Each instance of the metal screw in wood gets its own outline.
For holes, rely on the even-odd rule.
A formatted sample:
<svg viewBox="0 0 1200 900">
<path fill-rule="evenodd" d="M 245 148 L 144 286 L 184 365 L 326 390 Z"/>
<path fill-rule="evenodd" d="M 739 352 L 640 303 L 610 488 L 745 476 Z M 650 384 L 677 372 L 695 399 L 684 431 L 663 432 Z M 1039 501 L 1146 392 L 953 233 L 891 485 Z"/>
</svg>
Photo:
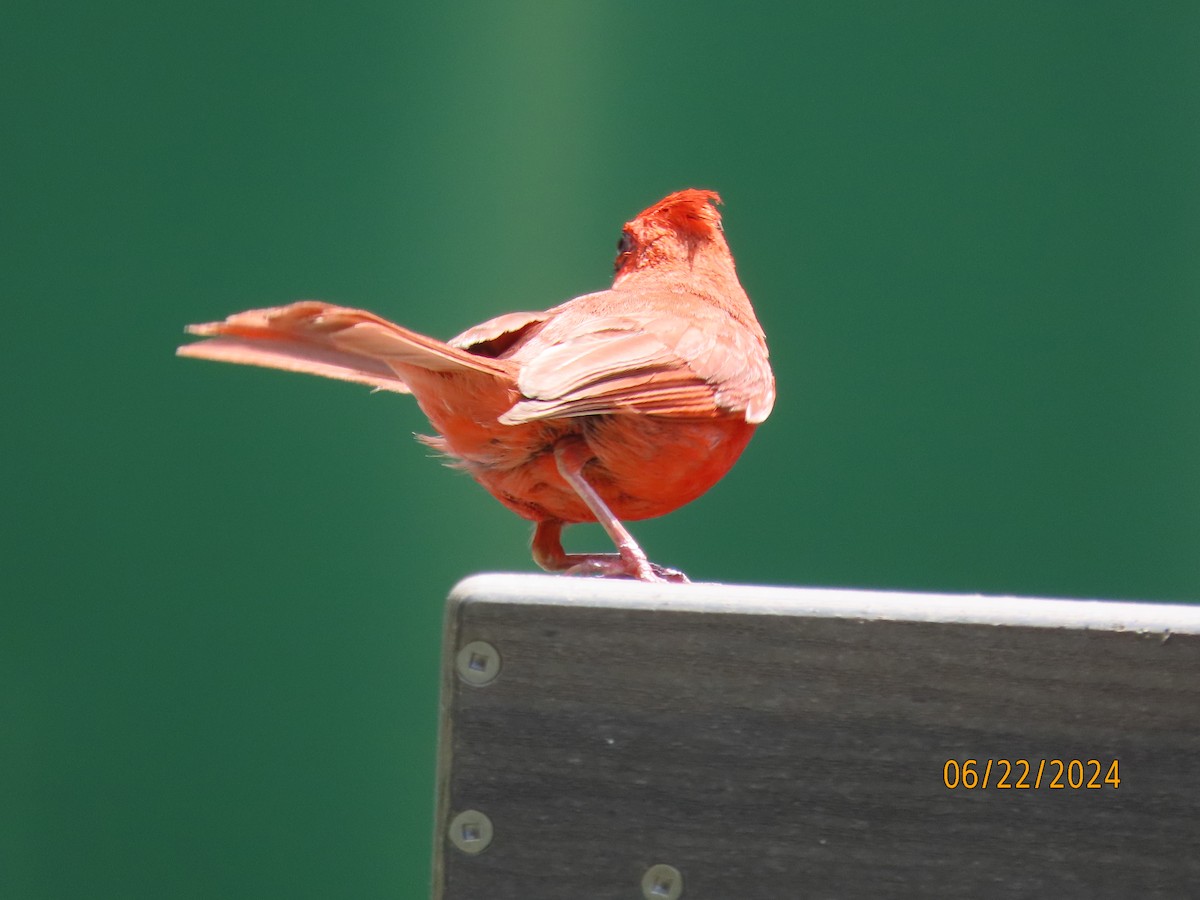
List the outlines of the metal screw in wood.
<svg viewBox="0 0 1200 900">
<path fill-rule="evenodd" d="M 466 683 L 475 686 L 483 686 L 491 683 L 499 674 L 501 666 L 501 658 L 495 647 L 484 641 L 473 641 L 462 647 L 456 655 L 456 669 L 459 676 Z"/>
<path fill-rule="evenodd" d="M 490 845 L 493 837 L 493 825 L 488 816 L 481 811 L 470 809 L 461 812 L 451 821 L 448 831 L 448 835 L 451 841 L 459 850 L 471 855 L 479 854 Z"/>
<path fill-rule="evenodd" d="M 666 864 L 657 864 L 650 867 L 643 876 L 641 884 L 643 896 L 648 900 L 677 900 L 681 897 L 683 890 L 683 878 L 678 869 Z"/>
</svg>

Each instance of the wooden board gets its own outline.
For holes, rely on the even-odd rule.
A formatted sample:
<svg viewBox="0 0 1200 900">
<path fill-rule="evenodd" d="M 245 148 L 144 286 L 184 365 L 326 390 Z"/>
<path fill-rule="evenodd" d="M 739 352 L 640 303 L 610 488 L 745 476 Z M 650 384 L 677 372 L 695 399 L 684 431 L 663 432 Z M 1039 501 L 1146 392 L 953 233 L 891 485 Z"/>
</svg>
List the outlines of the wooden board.
<svg viewBox="0 0 1200 900">
<path fill-rule="evenodd" d="M 1195 897 L 1200 885 L 1200 607 L 707 585 L 662 585 L 545 576 L 483 575 L 458 584 L 447 607 L 433 894 L 445 900 L 673 897 L 672 873 L 642 879 L 655 864 L 678 871 L 684 898 L 1033 897 Z M 1029 761 L 1028 789 L 997 786 L 1006 759 Z M 1062 760 L 1061 788 L 1049 787 L 1057 767 L 1041 761 Z M 962 786 L 965 771 L 978 773 L 974 789 Z"/>
</svg>

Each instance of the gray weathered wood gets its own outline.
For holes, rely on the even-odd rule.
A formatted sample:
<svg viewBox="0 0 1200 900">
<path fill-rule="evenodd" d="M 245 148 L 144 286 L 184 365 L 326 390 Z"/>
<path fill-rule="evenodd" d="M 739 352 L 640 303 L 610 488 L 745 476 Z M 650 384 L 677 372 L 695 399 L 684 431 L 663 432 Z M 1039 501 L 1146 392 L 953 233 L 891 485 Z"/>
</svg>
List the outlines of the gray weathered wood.
<svg viewBox="0 0 1200 900">
<path fill-rule="evenodd" d="M 673 865 L 684 876 L 683 900 L 814 897 L 1184 897 L 1200 893 L 1200 607 L 709 585 L 657 585 L 547 576 L 485 575 L 466 579 L 452 591 L 447 611 L 434 895 L 445 900 L 640 897 L 643 872 L 656 863 Z M 1081 789 L 1033 789 L 948 789 L 942 781 L 946 761 L 1005 759 L 1119 760 L 1120 787 Z M 499 677 L 485 686 L 472 686 L 455 675 L 455 654 L 473 640 L 494 645 L 502 659 Z M 464 809 L 484 812 L 495 830 L 486 851 L 467 855 L 446 838 L 449 822 Z"/>
</svg>

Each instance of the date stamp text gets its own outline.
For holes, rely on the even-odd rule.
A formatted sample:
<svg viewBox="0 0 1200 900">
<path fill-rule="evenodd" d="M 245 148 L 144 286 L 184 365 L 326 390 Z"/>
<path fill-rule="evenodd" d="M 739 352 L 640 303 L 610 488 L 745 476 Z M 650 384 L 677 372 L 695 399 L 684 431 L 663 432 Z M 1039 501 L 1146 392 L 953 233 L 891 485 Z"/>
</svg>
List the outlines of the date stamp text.
<svg viewBox="0 0 1200 900">
<path fill-rule="evenodd" d="M 1002 759 L 981 759 L 969 758 L 964 760 L 948 759 L 943 768 L 943 783 L 948 790 L 1039 790 L 1087 790 L 1118 789 L 1120 785 L 1119 761 L 1092 759 Z"/>
</svg>

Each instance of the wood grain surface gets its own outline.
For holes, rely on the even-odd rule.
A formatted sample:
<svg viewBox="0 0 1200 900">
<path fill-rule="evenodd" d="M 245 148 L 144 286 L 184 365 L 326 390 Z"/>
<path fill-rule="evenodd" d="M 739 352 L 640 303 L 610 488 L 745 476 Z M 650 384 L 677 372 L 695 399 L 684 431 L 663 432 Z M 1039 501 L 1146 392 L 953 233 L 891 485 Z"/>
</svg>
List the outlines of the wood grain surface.
<svg viewBox="0 0 1200 900">
<path fill-rule="evenodd" d="M 457 588 L 448 606 L 434 896 L 447 899 L 640 898 L 642 874 L 653 864 L 667 863 L 683 874 L 683 898 L 1032 897 L 1185 897 L 1200 889 L 1200 608 L 1023 600 L 1012 604 L 1056 625 L 1003 623 L 1005 603 L 988 599 L 935 597 L 714 586 L 578 585 L 582 580 L 539 576 L 477 576 Z M 1119 761 L 1120 787 L 1051 789 L 1046 771 L 1039 789 L 996 788 L 1002 767 L 994 763 L 988 788 L 946 788 L 946 761 L 989 760 L 1020 758 L 1037 767 L 1043 759 Z M 480 688 L 455 674 L 455 652 L 472 640 L 490 643 L 502 659 L 499 677 Z M 445 838 L 450 819 L 465 809 L 485 812 L 495 833 L 483 853 L 466 854 Z M 930 609 L 967 621 L 930 621 Z M 1122 630 L 1122 615 L 1140 626 Z"/>
</svg>

